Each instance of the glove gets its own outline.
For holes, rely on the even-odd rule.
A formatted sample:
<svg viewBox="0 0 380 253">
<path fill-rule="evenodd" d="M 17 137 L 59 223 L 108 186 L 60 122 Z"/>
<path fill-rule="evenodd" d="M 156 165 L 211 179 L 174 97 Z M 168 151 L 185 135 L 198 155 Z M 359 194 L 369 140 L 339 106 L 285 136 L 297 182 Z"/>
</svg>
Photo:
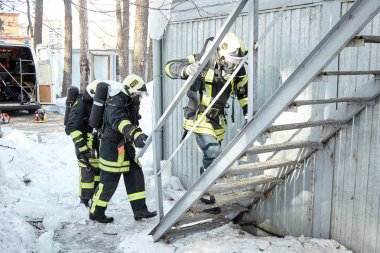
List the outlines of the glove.
<svg viewBox="0 0 380 253">
<path fill-rule="evenodd" d="M 89 161 L 89 158 L 92 158 L 92 155 L 91 150 L 88 149 L 84 152 L 82 152 L 78 153 L 77 157 L 79 161 L 86 165 L 87 167 L 91 168 L 91 165 Z"/>
<path fill-rule="evenodd" d="M 143 148 L 145 146 L 145 142 L 148 136 L 146 134 L 142 133 L 134 140 L 134 142 L 136 147 L 141 148 Z"/>
<path fill-rule="evenodd" d="M 195 74 L 199 67 L 199 61 L 197 61 L 191 64 L 186 67 L 185 72 L 188 75 L 193 75 Z"/>
</svg>

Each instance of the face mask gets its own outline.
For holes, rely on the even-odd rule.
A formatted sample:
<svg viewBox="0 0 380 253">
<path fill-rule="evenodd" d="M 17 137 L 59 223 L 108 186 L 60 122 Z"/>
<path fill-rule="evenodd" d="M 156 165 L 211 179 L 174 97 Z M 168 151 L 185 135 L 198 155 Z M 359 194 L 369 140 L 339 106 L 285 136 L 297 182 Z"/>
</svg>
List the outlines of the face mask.
<svg viewBox="0 0 380 253">
<path fill-rule="evenodd" d="M 224 70 L 222 70 L 222 78 L 226 81 L 231 77 L 232 73 L 229 73 Z"/>
<path fill-rule="evenodd" d="M 220 58 L 220 62 L 223 68 L 224 71 L 230 74 L 232 74 L 233 73 L 240 63 L 242 59 L 242 57 L 237 57 L 231 56 L 225 55 L 227 56 L 223 56 Z"/>
</svg>

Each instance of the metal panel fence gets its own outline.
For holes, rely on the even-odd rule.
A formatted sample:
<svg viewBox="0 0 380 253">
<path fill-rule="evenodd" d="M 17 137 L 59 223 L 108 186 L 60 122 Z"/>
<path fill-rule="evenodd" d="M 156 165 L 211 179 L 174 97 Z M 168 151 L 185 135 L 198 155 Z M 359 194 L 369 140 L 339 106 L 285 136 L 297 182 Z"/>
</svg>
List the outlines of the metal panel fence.
<svg viewBox="0 0 380 253">
<path fill-rule="evenodd" d="M 380 188 L 379 184 L 380 176 L 380 163 L 378 159 L 380 152 L 380 114 L 380 99 L 378 98 L 374 105 L 369 105 L 349 122 L 347 128 L 343 128 L 328 143 L 325 147 L 325 151 L 332 151 L 328 158 L 332 163 L 333 176 L 332 180 L 331 218 L 329 222 L 327 237 L 335 239 L 355 252 L 380 252 Z M 327 218 L 322 215 L 324 210 L 316 208 L 320 201 L 325 201 L 326 199 L 316 199 L 316 196 L 326 193 L 327 189 L 317 189 L 317 182 L 325 181 L 326 167 L 320 166 L 315 162 L 311 163 L 315 157 L 308 160 L 302 171 L 296 170 L 287 177 L 283 185 L 278 185 L 273 192 L 273 196 L 257 203 L 251 211 L 251 220 L 272 232 L 284 235 L 302 235 L 320 236 L 316 227 L 320 226 L 320 221 Z M 367 44 L 362 47 L 352 47 L 344 49 L 339 58 L 339 69 L 343 71 L 354 70 L 380 70 L 380 52 L 378 44 Z M 364 86 L 364 82 L 374 76 L 340 76 L 337 85 L 337 95 L 341 97 L 348 96 Z M 379 14 L 360 34 L 380 36 L 380 17 Z M 342 3 L 342 15 L 346 12 L 352 3 Z M 308 217 L 309 222 L 304 223 L 304 217 Z"/>
</svg>

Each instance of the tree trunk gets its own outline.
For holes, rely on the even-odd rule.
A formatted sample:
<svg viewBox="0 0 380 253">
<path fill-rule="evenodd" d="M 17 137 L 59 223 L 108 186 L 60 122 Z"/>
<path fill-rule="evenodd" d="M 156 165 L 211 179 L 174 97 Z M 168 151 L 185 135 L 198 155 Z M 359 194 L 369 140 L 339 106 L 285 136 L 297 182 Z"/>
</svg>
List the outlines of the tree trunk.
<svg viewBox="0 0 380 253">
<path fill-rule="evenodd" d="M 122 15 L 123 19 L 122 32 L 122 43 L 124 55 L 123 54 L 125 66 L 124 67 L 126 72 L 125 75 L 126 77 L 129 73 L 129 25 L 130 21 L 129 18 L 130 4 L 130 0 L 123 0 L 123 6 Z"/>
<path fill-rule="evenodd" d="M 88 57 L 87 59 L 89 49 L 88 40 L 88 26 L 87 5 L 87 0 L 80 0 L 79 3 L 79 9 L 80 31 L 80 55 L 81 53 L 80 62 L 80 74 L 81 78 L 80 91 L 84 92 L 85 88 L 88 84 L 89 70 L 89 66 Z"/>
<path fill-rule="evenodd" d="M 35 15 L 34 28 L 35 26 L 34 35 L 34 39 L 33 44 L 35 50 L 37 45 L 42 43 L 42 33 L 43 15 L 43 0 L 35 0 Z"/>
<path fill-rule="evenodd" d="M 147 80 L 145 81 L 149 82 L 153 80 L 153 52 L 152 39 L 149 39 L 148 55 L 147 72 Z"/>
<path fill-rule="evenodd" d="M 33 34 L 33 26 L 30 13 L 30 4 L 29 0 L 26 0 L 27 6 L 27 15 L 28 21 L 27 34 L 31 36 L 31 37 L 35 36 Z"/>
<path fill-rule="evenodd" d="M 136 11 L 135 26 L 134 33 L 135 37 L 134 42 L 133 65 L 133 72 L 143 78 L 145 77 L 145 70 L 147 51 L 147 46 L 148 24 L 148 13 L 149 1 L 143 0 L 136 0 L 135 4 L 136 6 Z"/>
<path fill-rule="evenodd" d="M 65 28 L 64 49 L 64 64 L 63 71 L 62 92 L 62 97 L 63 97 L 67 96 L 67 92 L 68 88 L 72 85 L 72 17 L 71 0 L 64 0 L 65 18 Z"/>
<path fill-rule="evenodd" d="M 119 60 L 119 68 L 121 80 L 124 80 L 127 75 L 128 75 L 129 51 L 128 45 L 129 41 L 129 0 L 122 0 L 123 6 L 123 10 L 121 10 L 120 0 L 116 0 L 116 12 L 117 34 L 117 45 Z"/>
</svg>

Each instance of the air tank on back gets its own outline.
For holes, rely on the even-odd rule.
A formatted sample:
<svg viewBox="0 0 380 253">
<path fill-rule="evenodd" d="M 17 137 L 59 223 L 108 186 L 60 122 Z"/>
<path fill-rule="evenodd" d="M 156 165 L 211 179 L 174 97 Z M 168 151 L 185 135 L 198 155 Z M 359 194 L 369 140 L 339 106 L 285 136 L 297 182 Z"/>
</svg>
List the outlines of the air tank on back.
<svg viewBox="0 0 380 253">
<path fill-rule="evenodd" d="M 108 94 L 108 90 L 109 84 L 108 84 L 104 82 L 100 82 L 97 86 L 95 93 L 94 100 L 92 107 L 89 121 L 89 125 L 93 128 L 96 129 L 100 129 L 102 125 L 104 109 L 105 109 L 105 104 Z"/>
<path fill-rule="evenodd" d="M 72 86 L 68 89 L 66 101 L 66 106 L 64 120 L 64 125 L 66 126 L 71 109 L 77 98 L 79 94 L 79 90 L 78 87 Z"/>
</svg>

